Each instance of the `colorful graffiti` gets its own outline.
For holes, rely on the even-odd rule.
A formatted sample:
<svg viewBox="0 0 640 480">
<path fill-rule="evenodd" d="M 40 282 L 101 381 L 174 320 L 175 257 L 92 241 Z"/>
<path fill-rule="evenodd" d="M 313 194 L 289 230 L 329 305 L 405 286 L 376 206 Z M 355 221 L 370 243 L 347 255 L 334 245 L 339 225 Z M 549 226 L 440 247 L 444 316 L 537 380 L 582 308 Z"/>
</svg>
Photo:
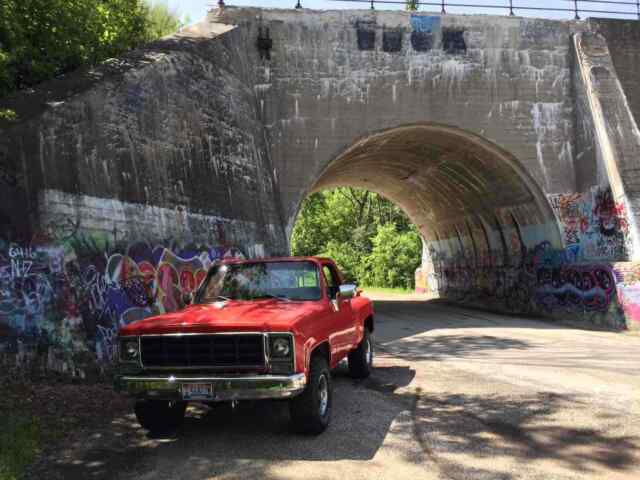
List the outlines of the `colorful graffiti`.
<svg viewBox="0 0 640 480">
<path fill-rule="evenodd" d="M 34 243 L 27 245 L 0 242 L 0 352 L 15 353 L 25 348 L 37 351 L 52 351 L 72 364 L 79 355 L 88 354 L 103 362 L 110 362 L 113 358 L 118 327 L 155 314 L 173 311 L 183 307 L 183 295 L 194 291 L 205 276 L 208 269 L 218 259 L 229 257 L 244 257 L 243 251 L 235 247 L 181 246 L 169 243 L 154 246 L 145 242 L 136 242 L 125 246 L 109 247 L 86 237 L 63 246 L 52 246 L 45 243 Z"/>
<path fill-rule="evenodd" d="M 427 275 L 427 272 L 420 268 L 418 268 L 415 273 L 415 285 L 416 293 L 424 294 L 429 293 L 429 287 Z"/>
<path fill-rule="evenodd" d="M 630 328 L 640 328 L 640 264 L 631 262 L 615 263 L 614 272 L 616 277 L 618 302 L 630 324 Z"/>
<path fill-rule="evenodd" d="M 463 302 L 496 308 L 516 313 L 540 314 L 558 317 L 585 318 L 617 328 L 628 328 L 630 320 L 640 323 L 640 269 L 622 275 L 617 269 L 628 256 L 628 225 L 623 205 L 614 201 L 611 191 L 595 188 L 587 193 L 576 193 L 550 196 L 551 205 L 557 215 L 566 248 L 556 249 L 547 241 L 528 243 L 527 232 L 533 239 L 537 234 L 531 226 L 518 224 L 517 217 L 528 220 L 529 216 L 505 209 L 496 212 L 494 229 L 485 224 L 483 232 L 478 223 L 456 228 L 457 234 L 448 238 L 430 242 L 421 268 L 416 274 L 417 283 L 423 288 L 426 283 L 440 296 Z"/>
<path fill-rule="evenodd" d="M 579 261 L 602 260 L 618 261 L 628 258 L 628 225 L 623 204 L 614 200 L 611 189 L 594 188 L 590 192 L 550 195 L 549 199 L 561 226 L 567 248 L 566 254 L 571 262 Z"/>
<path fill-rule="evenodd" d="M 616 280 L 612 266 L 605 264 L 580 265 L 567 263 L 565 251 L 553 249 L 548 242 L 542 242 L 533 249 L 526 251 L 522 263 L 511 265 L 482 265 L 477 267 L 468 263 L 462 256 L 433 264 L 434 280 L 430 283 L 436 283 L 440 296 L 468 303 L 477 303 L 486 306 L 496 306 L 515 313 L 559 314 L 563 313 L 599 313 L 606 314 L 610 309 L 616 294 Z"/>
</svg>

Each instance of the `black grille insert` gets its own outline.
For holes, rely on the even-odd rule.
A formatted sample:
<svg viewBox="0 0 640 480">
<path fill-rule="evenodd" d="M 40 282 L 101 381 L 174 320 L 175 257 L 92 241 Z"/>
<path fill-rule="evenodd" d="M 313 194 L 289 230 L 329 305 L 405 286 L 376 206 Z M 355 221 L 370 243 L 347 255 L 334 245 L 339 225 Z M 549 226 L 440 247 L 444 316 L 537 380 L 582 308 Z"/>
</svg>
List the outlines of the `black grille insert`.
<svg viewBox="0 0 640 480">
<path fill-rule="evenodd" d="M 264 345 L 263 336 L 259 334 L 235 334 L 227 335 L 213 334 L 211 335 L 191 335 L 175 336 L 169 335 L 141 337 L 141 357 L 143 365 L 148 368 L 158 367 L 231 368 L 255 368 L 264 366 Z"/>
</svg>

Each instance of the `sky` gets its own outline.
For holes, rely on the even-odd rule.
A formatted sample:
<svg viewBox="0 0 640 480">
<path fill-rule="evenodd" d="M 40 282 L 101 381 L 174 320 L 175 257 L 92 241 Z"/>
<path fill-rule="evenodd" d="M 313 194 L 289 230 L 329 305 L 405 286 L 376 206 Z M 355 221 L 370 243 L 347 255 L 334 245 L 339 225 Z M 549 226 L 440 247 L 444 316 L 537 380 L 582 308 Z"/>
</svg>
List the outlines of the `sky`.
<svg viewBox="0 0 640 480">
<path fill-rule="evenodd" d="M 166 3 L 183 17 L 187 14 L 192 23 L 202 19 L 206 14 L 207 10 L 216 4 L 218 0 L 151 0 L 155 3 Z M 594 10 L 615 10 L 636 13 L 635 0 L 610 0 L 606 3 L 598 5 L 592 1 L 579 1 L 580 8 Z M 300 0 L 304 8 L 323 9 L 368 8 L 368 4 L 327 0 Z M 269 8 L 294 8 L 296 0 L 224 0 L 228 5 L 241 6 L 259 6 Z M 515 6 L 529 6 L 545 8 L 572 8 L 574 0 L 512 0 Z M 507 7 L 504 11 L 495 9 L 474 9 L 466 7 L 450 7 L 447 12 L 454 13 L 491 13 L 495 14 L 508 13 Z M 517 15 L 553 18 L 573 18 L 573 13 L 522 11 Z M 508 5 L 509 0 L 445 0 L 449 3 L 456 3 L 486 5 Z M 402 5 L 380 4 L 375 7 L 381 10 L 403 8 Z M 436 6 L 422 6 L 419 11 L 439 12 L 440 8 Z M 615 17 L 615 15 L 590 13 L 581 15 L 585 17 Z M 612 3 L 616 1 L 622 3 L 628 3 L 628 5 L 619 5 Z M 439 3 L 439 0 L 424 0 L 433 3 Z"/>
</svg>

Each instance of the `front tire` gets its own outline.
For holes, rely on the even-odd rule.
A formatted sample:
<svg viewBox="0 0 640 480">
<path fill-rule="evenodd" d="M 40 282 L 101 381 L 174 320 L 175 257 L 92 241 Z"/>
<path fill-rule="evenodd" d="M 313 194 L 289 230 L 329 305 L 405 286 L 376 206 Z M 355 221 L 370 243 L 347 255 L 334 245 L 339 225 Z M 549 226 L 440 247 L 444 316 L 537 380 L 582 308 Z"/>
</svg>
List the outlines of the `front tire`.
<svg viewBox="0 0 640 480">
<path fill-rule="evenodd" d="M 329 368 L 326 359 L 320 356 L 312 357 L 310 368 L 308 384 L 302 394 L 290 400 L 290 413 L 294 429 L 300 433 L 317 435 L 323 432 L 328 426 L 330 421 L 332 405 L 332 383 Z"/>
<path fill-rule="evenodd" d="M 186 402 L 178 401 L 173 402 L 157 400 L 141 400 L 136 402 L 135 407 L 135 414 L 141 426 L 149 431 L 153 434 L 172 433 L 182 425 L 187 404 Z"/>
<path fill-rule="evenodd" d="M 349 372 L 352 377 L 361 379 L 366 378 L 370 375 L 372 369 L 374 352 L 373 345 L 369 331 L 365 328 L 362 340 L 356 349 L 350 352 L 348 356 L 348 360 Z"/>
</svg>

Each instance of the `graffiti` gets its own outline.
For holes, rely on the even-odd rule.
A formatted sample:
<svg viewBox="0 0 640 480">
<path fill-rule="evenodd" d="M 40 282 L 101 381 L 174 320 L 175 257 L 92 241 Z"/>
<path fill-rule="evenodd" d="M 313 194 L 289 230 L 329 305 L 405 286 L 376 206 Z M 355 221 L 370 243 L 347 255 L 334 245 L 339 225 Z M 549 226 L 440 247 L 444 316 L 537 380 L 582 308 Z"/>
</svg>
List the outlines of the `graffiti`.
<svg viewBox="0 0 640 480">
<path fill-rule="evenodd" d="M 489 258 L 476 263 L 462 253 L 447 255 L 433 245 L 428 246 L 429 256 L 416 273 L 416 286 L 426 290 L 425 284 L 428 278 L 429 284 L 440 296 L 462 302 L 495 307 L 515 313 L 561 316 L 565 314 L 573 314 L 581 318 L 585 315 L 598 315 L 602 318 L 609 318 L 618 328 L 623 321 L 616 311 L 619 305 L 628 318 L 640 318 L 640 268 L 631 269 L 625 273 L 624 284 L 619 270 L 606 263 L 574 264 L 565 250 L 553 248 L 550 242 L 543 241 L 531 248 L 522 245 L 522 256 L 513 263 L 499 264 L 494 261 L 499 257 L 499 252 L 488 252 Z"/>
<path fill-rule="evenodd" d="M 568 266 L 552 269 L 541 269 L 537 272 L 538 278 L 534 301 L 543 309 L 549 312 L 559 308 L 569 311 L 607 311 L 615 292 L 615 282 L 611 268 L 607 266 Z"/>
<path fill-rule="evenodd" d="M 153 315 L 174 311 L 183 307 L 183 296 L 197 288 L 214 262 L 227 257 L 245 257 L 238 248 L 225 245 L 214 247 L 192 245 L 183 247 L 173 244 L 152 246 L 144 241 L 120 246 L 110 246 L 91 238 L 75 238 L 73 242 L 60 246 L 43 243 L 24 245 L 0 243 L 0 351 L 15 351 L 18 345 L 30 345 L 37 349 L 53 350 L 70 359 L 83 352 L 94 354 L 96 359 L 102 362 L 113 361 L 118 327 Z"/>
<path fill-rule="evenodd" d="M 625 216 L 623 203 L 615 203 L 610 189 L 597 192 L 596 200 L 593 213 L 599 227 L 600 233 L 607 237 L 615 236 L 621 233 L 624 234 L 628 232 L 628 225 Z"/>
<path fill-rule="evenodd" d="M 618 301 L 623 312 L 626 318 L 630 320 L 631 326 L 637 328 L 640 324 L 640 264 L 629 262 L 622 262 L 614 264 L 614 273 L 616 278 Z"/>
<path fill-rule="evenodd" d="M 438 16 L 428 16 L 416 14 L 412 14 L 410 18 L 411 28 L 412 26 L 413 31 L 432 34 L 439 32 L 441 23 L 441 18 Z"/>
<path fill-rule="evenodd" d="M 561 227 L 569 258 L 573 262 L 599 260 L 622 260 L 628 257 L 628 225 L 623 203 L 615 203 L 611 190 L 607 189 L 594 188 L 589 193 L 577 193 L 550 195 L 549 200 L 556 214 Z"/>
<path fill-rule="evenodd" d="M 422 294 L 429 293 L 428 275 L 426 271 L 420 268 L 418 268 L 415 273 L 415 286 L 416 292 Z"/>
</svg>

